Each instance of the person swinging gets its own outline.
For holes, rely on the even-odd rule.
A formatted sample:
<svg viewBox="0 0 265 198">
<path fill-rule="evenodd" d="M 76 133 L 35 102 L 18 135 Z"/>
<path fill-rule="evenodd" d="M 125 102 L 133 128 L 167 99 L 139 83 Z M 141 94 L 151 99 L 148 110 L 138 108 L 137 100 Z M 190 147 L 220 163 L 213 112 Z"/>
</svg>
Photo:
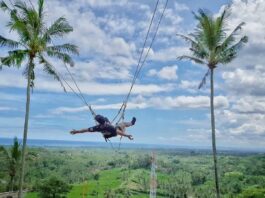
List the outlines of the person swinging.
<svg viewBox="0 0 265 198">
<path fill-rule="evenodd" d="M 72 135 L 80 133 L 91 132 L 101 132 L 106 141 L 110 138 L 115 137 L 118 135 L 126 137 L 131 140 L 133 140 L 133 139 L 132 135 L 126 133 L 126 128 L 134 125 L 136 121 L 136 119 L 134 116 L 131 121 L 132 122 L 121 122 L 117 124 L 114 126 L 110 123 L 109 119 L 101 115 L 97 115 L 96 114 L 95 119 L 99 124 L 95 126 L 86 129 L 76 130 L 69 131 Z"/>
</svg>

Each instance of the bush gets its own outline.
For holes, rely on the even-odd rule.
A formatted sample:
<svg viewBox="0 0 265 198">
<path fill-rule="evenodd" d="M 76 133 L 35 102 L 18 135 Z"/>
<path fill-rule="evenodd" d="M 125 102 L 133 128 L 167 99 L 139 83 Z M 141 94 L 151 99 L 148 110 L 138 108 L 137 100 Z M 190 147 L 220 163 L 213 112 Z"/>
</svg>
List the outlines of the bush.
<svg viewBox="0 0 265 198">
<path fill-rule="evenodd" d="M 43 181 L 38 187 L 37 189 L 38 189 L 39 196 L 42 198 L 62 198 L 66 197 L 66 194 L 70 191 L 72 187 L 63 181 L 59 179 L 56 177 L 52 177 L 48 179 Z"/>
</svg>

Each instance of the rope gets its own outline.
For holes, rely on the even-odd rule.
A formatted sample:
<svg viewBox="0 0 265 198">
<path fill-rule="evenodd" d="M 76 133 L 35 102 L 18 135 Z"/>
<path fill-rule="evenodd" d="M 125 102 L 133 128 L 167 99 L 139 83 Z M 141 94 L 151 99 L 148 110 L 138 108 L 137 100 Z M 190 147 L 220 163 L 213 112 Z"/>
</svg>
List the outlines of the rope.
<svg viewBox="0 0 265 198">
<path fill-rule="evenodd" d="M 86 105 L 87 105 L 90 111 L 94 118 L 96 115 L 96 114 L 93 110 L 91 106 L 91 105 L 88 104 L 85 98 L 76 82 L 72 74 L 66 64 L 64 62 L 64 65 L 71 78 L 74 83 L 76 87 L 79 92 L 79 96 L 83 99 L 82 100 L 85 104 Z"/>
<path fill-rule="evenodd" d="M 133 85 L 136 80 L 137 71 L 138 71 L 141 61 L 143 54 L 147 41 L 149 35 L 153 22 L 157 9 L 158 5 L 160 0 L 157 0 L 150 23 L 149 24 L 148 30 L 146 34 L 143 46 L 139 57 L 136 69 L 134 75 L 132 82 L 132 84 L 130 88 L 130 91 L 128 92 L 131 92 L 132 88 Z M 124 101 L 119 110 L 116 116 L 113 118 L 112 122 L 114 122 L 121 112 L 126 102 Z"/>
<path fill-rule="evenodd" d="M 128 93 L 119 111 L 119 114 L 123 108 L 123 112 L 125 112 L 126 107 L 134 85 L 145 62 L 152 46 L 155 40 L 161 22 L 165 11 L 168 3 L 168 0 L 167 0 L 162 13 L 159 19 L 159 21 L 155 31 L 155 33 L 153 37 L 147 52 L 145 56 L 143 61 L 142 61 L 141 65 L 139 65 L 140 61 L 141 60 L 144 47 L 143 48 L 138 63 L 132 83 Z M 152 23 L 153 19 L 155 12 L 154 13 L 151 21 Z M 149 27 L 147 35 L 149 34 L 150 26 Z M 156 12 L 157 5 L 156 3 L 156 7 L 155 10 Z M 145 41 L 144 45 L 145 47 L 146 39 Z M 156 1 L 159 2 L 159 1 L 160 0 Z M 116 115 L 115 119 L 117 117 Z"/>
<path fill-rule="evenodd" d="M 155 33 L 153 37 L 147 52 L 142 62 L 143 53 L 147 42 L 147 41 L 153 22 L 157 9 L 160 0 L 157 0 L 150 23 L 148 29 L 145 39 L 143 47 L 141 51 L 137 66 L 134 75 L 129 91 L 126 97 L 117 114 L 112 121 L 113 122 L 115 121 L 118 116 L 122 113 L 117 123 L 121 122 L 120 121 L 120 120 L 124 120 L 126 107 L 133 88 L 141 70 L 145 62 L 156 37 L 158 30 L 164 14 L 166 8 L 168 3 L 168 0 L 167 0 L 157 26 L 155 30 Z M 96 114 L 93 110 L 91 106 L 87 102 L 85 98 L 75 80 L 72 74 L 65 63 L 64 64 L 64 65 L 71 78 L 75 85 L 79 93 L 79 94 L 74 90 L 64 78 L 63 76 L 58 73 L 54 67 L 55 70 L 61 78 L 66 84 L 73 92 L 84 104 L 88 106 L 90 111 L 95 118 Z M 108 140 L 111 144 L 112 149 L 114 149 L 112 143 L 108 138 Z M 120 139 L 119 146 L 119 150 L 120 148 L 122 136 Z"/>
<path fill-rule="evenodd" d="M 117 115 L 116 115 L 112 121 L 113 123 L 118 116 L 121 112 L 122 112 L 121 116 L 117 122 L 118 123 L 121 121 L 119 120 L 124 120 L 126 107 L 131 93 L 134 85 L 147 58 L 154 42 L 161 22 L 165 11 L 168 3 L 168 0 L 167 0 L 162 13 L 160 17 L 156 28 L 155 33 L 153 37 L 147 52 L 141 64 L 140 66 L 140 64 L 142 57 L 147 38 L 150 32 L 151 27 L 155 14 L 159 0 L 158 0 L 152 17 L 148 30 L 144 43 L 144 45 L 142 49 L 138 63 L 130 89 L 126 97 L 126 98 L 120 108 Z M 118 151 L 119 149 L 120 151 L 121 141 L 122 137 L 121 136 L 119 143 Z M 109 140 L 111 144 L 111 145 L 113 149 L 113 146 L 110 140 Z"/>
</svg>

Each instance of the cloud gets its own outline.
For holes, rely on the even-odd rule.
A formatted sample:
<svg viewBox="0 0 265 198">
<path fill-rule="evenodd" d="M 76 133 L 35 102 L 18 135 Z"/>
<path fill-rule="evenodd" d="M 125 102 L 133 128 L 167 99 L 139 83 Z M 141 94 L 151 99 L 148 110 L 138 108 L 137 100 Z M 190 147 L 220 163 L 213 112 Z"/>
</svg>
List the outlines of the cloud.
<svg viewBox="0 0 265 198">
<path fill-rule="evenodd" d="M 17 110 L 15 108 L 11 107 L 1 107 L 0 105 L 0 111 L 12 111 Z"/>
<path fill-rule="evenodd" d="M 103 83 L 92 81 L 87 81 L 83 80 L 81 81 L 77 81 L 79 87 L 84 94 L 93 95 L 124 95 L 128 93 L 131 83 L 123 82 L 111 83 L 109 82 Z M 10 69 L 1 71 L 0 85 L 3 87 L 7 87 L 26 88 L 26 81 L 22 75 L 18 72 L 13 69 Z M 140 84 L 136 83 L 133 88 L 132 94 L 152 94 L 162 92 L 166 92 L 174 90 L 174 85 L 170 84 L 157 85 L 155 84 Z M 61 93 L 63 90 L 59 83 L 51 78 L 53 77 L 42 75 L 38 75 L 39 73 L 36 74 L 37 77 L 35 81 L 35 90 L 55 92 Z M 71 79 L 68 82 L 73 89 L 77 91 L 75 86 Z M 68 91 L 71 92 L 71 90 L 65 85 Z M 12 73 L 7 70 L 13 71 Z M 12 79 L 12 81 L 9 80 Z"/>
<path fill-rule="evenodd" d="M 153 104 L 154 108 L 155 106 L 166 109 L 175 108 L 209 108 L 210 102 L 210 101 L 209 97 L 205 96 L 179 96 L 175 97 L 157 97 L 149 98 L 151 99 L 147 102 Z M 229 105 L 229 103 L 226 97 L 222 96 L 216 96 L 215 99 L 215 107 L 218 108 L 227 108 Z"/>
<path fill-rule="evenodd" d="M 255 113 L 265 114 L 265 98 L 263 97 L 255 97 L 247 96 L 242 98 L 241 98 L 238 100 L 236 102 L 233 106 L 232 109 L 237 112 L 240 113 L 246 113 L 250 114 Z"/>
<path fill-rule="evenodd" d="M 231 110 L 226 110 L 222 111 L 217 111 L 217 113 L 216 117 L 219 118 L 217 124 L 217 125 L 220 129 L 222 131 L 228 136 L 234 136 L 240 139 L 253 139 L 253 138 L 257 140 L 257 138 L 261 140 L 261 139 L 265 139 L 265 129 L 264 125 L 265 121 L 265 115 L 262 113 L 257 112 L 257 113 L 250 112 L 248 113 L 243 113 Z"/>
<path fill-rule="evenodd" d="M 155 97 L 147 98 L 140 96 L 139 97 L 133 98 L 132 98 L 131 102 L 128 102 L 127 107 L 127 109 L 143 109 L 150 108 L 161 109 L 184 108 L 193 108 L 191 109 L 200 108 L 198 109 L 205 108 L 209 108 L 210 102 L 209 97 L 205 96 L 188 96 L 166 97 Z M 60 107 L 50 111 L 52 112 L 50 113 L 57 114 L 70 113 L 74 113 L 86 111 L 88 110 L 88 106 L 83 106 L 81 107 Z M 93 109 L 98 110 L 98 109 L 103 110 L 111 110 L 116 109 L 116 110 L 120 109 L 122 103 L 115 103 L 113 104 L 105 104 L 99 105 L 95 104 L 95 105 L 92 104 Z M 222 96 L 216 96 L 215 99 L 215 106 L 217 109 L 222 108 L 226 108 L 230 105 L 226 97 Z"/>
<path fill-rule="evenodd" d="M 176 11 L 186 11 L 190 10 L 188 6 L 185 4 L 180 3 L 176 2 L 175 1 L 174 6 Z"/>
<path fill-rule="evenodd" d="M 240 0 L 233 0 L 230 5 L 231 15 L 229 16 L 229 20 L 227 20 L 227 24 L 230 30 L 234 29 L 236 26 L 242 22 L 246 22 L 242 29 L 238 37 L 245 35 L 249 37 L 248 43 L 241 49 L 239 53 L 239 57 L 230 63 L 228 68 L 223 68 L 228 70 L 232 68 L 232 69 L 240 67 L 241 68 L 258 65 L 258 64 L 263 65 L 265 60 L 264 55 L 265 45 L 265 39 L 264 35 L 265 29 L 265 20 L 264 15 L 265 9 L 265 5 L 263 0 L 254 0 L 250 1 Z M 223 10 L 225 6 L 220 9 L 219 15 L 222 10 Z"/>
<path fill-rule="evenodd" d="M 223 72 L 222 76 L 225 81 L 225 85 L 227 89 L 227 90 L 232 91 L 236 94 L 242 95 L 246 94 L 257 95 L 263 95 L 263 97 L 265 93 L 264 91 L 265 83 L 264 78 L 265 80 L 265 70 L 263 66 L 261 65 L 257 65 L 254 67 L 252 67 L 248 69 L 243 69 L 239 68 L 233 71 L 231 71 Z"/>
<path fill-rule="evenodd" d="M 158 50 L 154 50 L 152 54 L 150 54 L 150 59 L 156 61 L 171 61 L 176 60 L 178 56 L 180 56 L 184 54 L 188 54 L 189 52 L 188 47 L 179 46 L 177 47 L 169 47 Z"/>
<path fill-rule="evenodd" d="M 174 66 L 166 66 L 162 68 L 162 69 L 158 71 L 154 69 L 148 70 L 150 71 L 146 74 L 149 76 L 155 77 L 156 76 L 160 78 L 161 79 L 170 80 L 174 80 L 178 79 L 177 72 L 178 66 L 176 65 L 172 65 Z"/>
</svg>

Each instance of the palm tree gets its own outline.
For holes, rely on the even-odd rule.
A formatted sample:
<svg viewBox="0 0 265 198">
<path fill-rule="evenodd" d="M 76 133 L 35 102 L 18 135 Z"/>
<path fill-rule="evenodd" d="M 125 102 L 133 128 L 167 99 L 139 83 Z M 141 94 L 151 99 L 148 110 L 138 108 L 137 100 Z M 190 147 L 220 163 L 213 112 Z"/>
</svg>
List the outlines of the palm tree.
<svg viewBox="0 0 265 198">
<path fill-rule="evenodd" d="M 236 57 L 239 50 L 248 40 L 248 36 L 244 36 L 240 38 L 237 38 L 238 31 L 240 30 L 244 24 L 243 22 L 236 26 L 234 30 L 229 34 L 227 32 L 227 26 L 226 21 L 229 16 L 229 9 L 228 7 L 223 10 L 220 16 L 216 17 L 209 13 L 201 9 L 198 12 L 198 14 L 194 13 L 195 19 L 199 22 L 194 32 L 188 35 L 184 35 L 176 34 L 181 37 L 186 41 L 190 43 L 190 47 L 191 55 L 184 55 L 177 58 L 181 59 L 179 60 L 186 59 L 193 61 L 197 63 L 206 65 L 208 68 L 207 72 L 199 86 L 200 89 L 205 83 L 207 77 L 210 72 L 211 93 L 210 97 L 211 117 L 212 139 L 212 145 L 214 165 L 215 180 L 216 194 L 217 198 L 221 197 L 220 196 L 220 190 L 219 186 L 217 165 L 216 148 L 215 126 L 214 103 L 214 70 L 218 64 L 226 64 L 232 61 Z"/>
<path fill-rule="evenodd" d="M 36 66 L 36 62 L 43 66 L 44 71 L 52 76 L 62 84 L 60 77 L 55 68 L 47 59 L 46 57 L 50 57 L 60 59 L 64 64 L 75 65 L 69 54 L 78 54 L 77 46 L 67 43 L 58 45 L 54 45 L 53 40 L 55 38 L 62 37 L 68 33 L 72 32 L 73 28 L 69 24 L 65 18 L 61 17 L 56 20 L 51 26 L 47 27 L 44 18 L 44 0 L 38 0 L 38 6 L 37 10 L 33 5 L 29 6 L 24 2 L 20 0 L 17 0 L 12 6 L 8 6 L 3 0 L 0 4 L 1 9 L 8 12 L 10 16 L 10 20 L 7 25 L 11 31 L 15 31 L 19 37 L 18 41 L 11 40 L 0 36 L 0 46 L 12 48 L 12 51 L 8 51 L 8 56 L 1 58 L 1 64 L 7 66 L 12 66 L 21 67 L 22 62 L 26 64 L 24 73 L 27 79 L 27 95 L 25 119 L 24 126 L 24 130 L 22 150 L 22 161 L 19 186 L 19 198 L 21 198 L 23 185 L 25 161 L 28 126 L 30 103 L 30 89 L 33 89 L 34 85 L 35 74 L 34 70 Z"/>
<path fill-rule="evenodd" d="M 4 159 L 6 160 L 7 164 L 8 173 L 10 178 L 10 180 L 8 184 L 8 190 L 12 192 L 14 187 L 14 180 L 17 174 L 17 171 L 19 167 L 21 158 L 21 154 L 20 143 L 19 143 L 17 138 L 15 137 L 13 141 L 13 144 L 11 148 L 9 149 L 6 148 L 2 146 L 0 146 L 0 153 L 3 153 L 4 155 Z"/>
</svg>

